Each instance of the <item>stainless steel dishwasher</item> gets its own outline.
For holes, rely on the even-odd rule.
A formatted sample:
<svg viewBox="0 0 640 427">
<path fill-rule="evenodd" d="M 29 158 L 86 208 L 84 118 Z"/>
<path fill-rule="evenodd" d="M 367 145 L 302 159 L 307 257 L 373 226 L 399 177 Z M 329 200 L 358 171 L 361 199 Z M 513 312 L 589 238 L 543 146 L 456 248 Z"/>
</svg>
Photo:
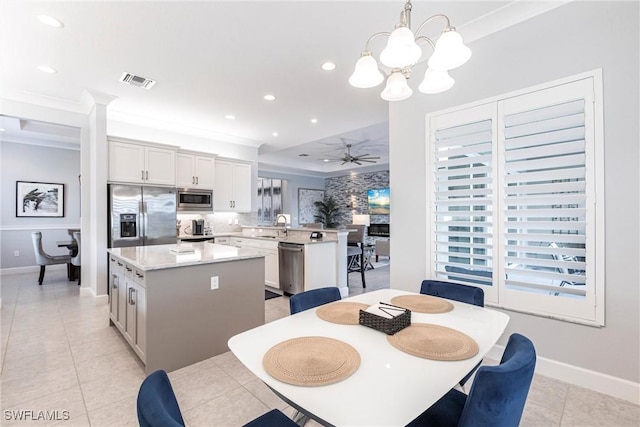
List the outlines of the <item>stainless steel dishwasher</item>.
<svg viewBox="0 0 640 427">
<path fill-rule="evenodd" d="M 293 295 L 304 291 L 304 245 L 284 242 L 279 242 L 278 246 L 279 278 L 280 289 L 287 295 Z"/>
</svg>

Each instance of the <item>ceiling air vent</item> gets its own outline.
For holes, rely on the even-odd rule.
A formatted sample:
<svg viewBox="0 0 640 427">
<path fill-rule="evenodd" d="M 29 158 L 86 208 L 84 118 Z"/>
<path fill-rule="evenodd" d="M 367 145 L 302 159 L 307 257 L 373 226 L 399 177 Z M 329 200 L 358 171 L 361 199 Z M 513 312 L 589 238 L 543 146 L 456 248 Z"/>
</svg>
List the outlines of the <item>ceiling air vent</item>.
<svg viewBox="0 0 640 427">
<path fill-rule="evenodd" d="M 129 73 L 125 72 L 118 81 L 134 86 L 139 87 L 146 89 L 150 89 L 156 82 L 153 80 L 149 79 Z"/>
</svg>

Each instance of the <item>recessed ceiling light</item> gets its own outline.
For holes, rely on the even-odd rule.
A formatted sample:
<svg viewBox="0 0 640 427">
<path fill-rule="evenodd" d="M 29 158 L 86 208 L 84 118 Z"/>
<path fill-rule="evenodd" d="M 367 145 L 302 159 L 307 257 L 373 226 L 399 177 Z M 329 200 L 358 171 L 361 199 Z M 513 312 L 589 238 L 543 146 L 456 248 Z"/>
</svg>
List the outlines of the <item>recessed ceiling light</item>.
<svg viewBox="0 0 640 427">
<path fill-rule="evenodd" d="M 335 70 L 336 66 L 335 63 L 331 62 L 324 62 L 326 63 L 322 64 L 322 69 L 326 71 L 331 71 Z"/>
<path fill-rule="evenodd" d="M 4 132 L 6 130 L 4 128 L 0 128 L 0 132 Z"/>
<path fill-rule="evenodd" d="M 224 118 L 230 120 L 234 120 L 236 117 L 234 115 L 228 114 L 229 115 L 225 115 Z"/>
<path fill-rule="evenodd" d="M 312 121 L 310 122 L 314 124 L 317 123 L 317 119 L 315 118 L 313 118 L 309 121 Z"/>
<path fill-rule="evenodd" d="M 329 162 L 329 159 L 323 159 L 324 162 Z"/>
<path fill-rule="evenodd" d="M 269 101 L 273 101 L 277 98 L 273 95 L 271 94 L 266 94 L 264 97 L 265 100 Z"/>
<path fill-rule="evenodd" d="M 274 132 L 271 134 L 275 137 L 279 136 L 278 135 L 278 132 Z"/>
<path fill-rule="evenodd" d="M 56 28 L 62 28 L 65 26 L 62 22 L 55 18 L 47 15 L 38 15 L 37 18 L 40 22 L 48 26 Z"/>
<path fill-rule="evenodd" d="M 44 73 L 53 74 L 57 73 L 57 70 L 51 67 L 42 65 L 37 67 L 38 70 Z"/>
</svg>

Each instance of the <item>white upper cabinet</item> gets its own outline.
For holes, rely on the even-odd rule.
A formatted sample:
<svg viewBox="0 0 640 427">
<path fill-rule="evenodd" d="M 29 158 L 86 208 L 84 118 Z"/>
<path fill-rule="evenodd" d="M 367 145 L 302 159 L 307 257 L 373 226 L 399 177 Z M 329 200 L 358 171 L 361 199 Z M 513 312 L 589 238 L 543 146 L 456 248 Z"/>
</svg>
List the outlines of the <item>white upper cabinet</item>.
<svg viewBox="0 0 640 427">
<path fill-rule="evenodd" d="M 176 186 L 176 150 L 169 146 L 163 147 L 141 143 L 134 143 L 122 141 L 109 140 L 109 182 L 120 182 Z"/>
<path fill-rule="evenodd" d="M 183 152 L 178 152 L 177 157 L 177 187 L 208 189 L 214 190 L 215 182 L 215 157 L 202 154 L 194 154 Z"/>
<path fill-rule="evenodd" d="M 228 161 L 218 160 L 217 159 L 215 169 L 214 209 L 216 211 L 241 212 L 250 212 L 251 208 L 252 192 L 251 165 L 242 163 L 237 163 Z"/>
</svg>

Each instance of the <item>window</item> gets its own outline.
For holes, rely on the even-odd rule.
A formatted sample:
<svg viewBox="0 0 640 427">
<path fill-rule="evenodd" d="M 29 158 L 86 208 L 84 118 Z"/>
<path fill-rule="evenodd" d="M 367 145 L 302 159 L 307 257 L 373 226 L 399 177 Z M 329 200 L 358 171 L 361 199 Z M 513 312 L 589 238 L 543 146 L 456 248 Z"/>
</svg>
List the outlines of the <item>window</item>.
<svg viewBox="0 0 640 427">
<path fill-rule="evenodd" d="M 283 213 L 282 202 L 282 194 L 283 180 L 279 179 L 263 178 L 258 178 L 257 189 L 258 223 L 273 225 L 278 214 Z"/>
<path fill-rule="evenodd" d="M 602 181 L 602 137 L 596 135 L 596 129 L 602 129 L 602 118 L 595 97 L 596 87 L 601 87 L 601 75 L 596 72 L 509 95 L 460 109 L 426 116 L 429 140 L 428 173 L 432 180 L 428 196 L 432 217 L 428 253 L 433 275 L 438 278 L 484 287 L 486 303 L 505 308 L 601 326 L 604 319 L 604 298 L 602 245 L 596 245 L 596 238 L 603 225 L 602 208 L 596 205 L 596 188 Z"/>
</svg>

